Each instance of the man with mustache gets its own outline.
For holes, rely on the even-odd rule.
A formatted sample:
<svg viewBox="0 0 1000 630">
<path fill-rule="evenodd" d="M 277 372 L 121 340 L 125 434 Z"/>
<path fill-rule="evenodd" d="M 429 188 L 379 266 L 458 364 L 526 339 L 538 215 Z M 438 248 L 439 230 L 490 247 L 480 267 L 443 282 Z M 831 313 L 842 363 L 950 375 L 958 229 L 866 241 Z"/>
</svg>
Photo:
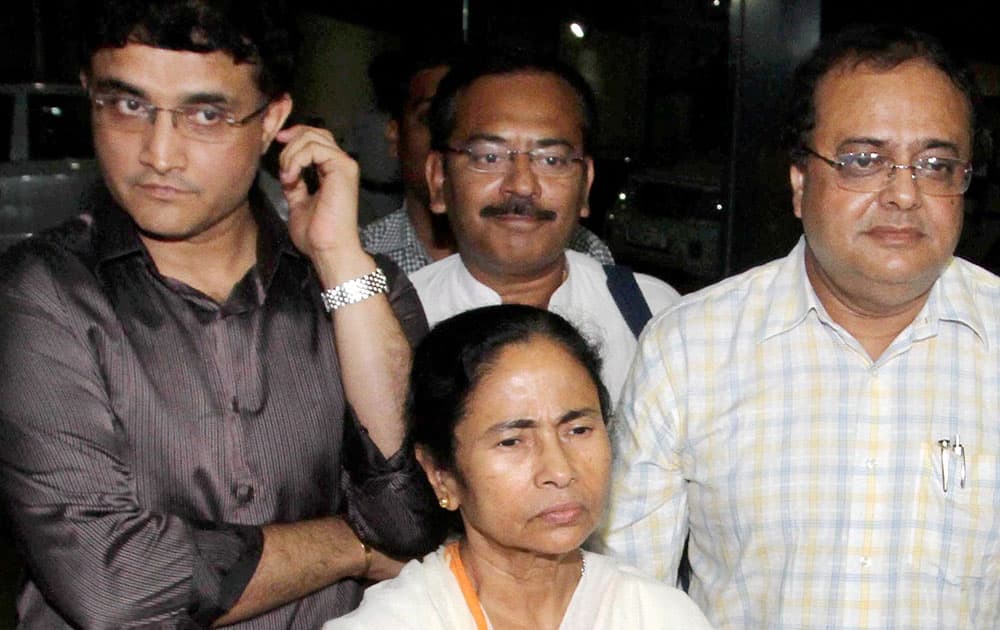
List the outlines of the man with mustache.
<svg viewBox="0 0 1000 630">
<path fill-rule="evenodd" d="M 594 98 L 583 78 L 565 65 L 527 52 L 479 50 L 469 53 L 442 79 L 430 109 L 431 149 L 426 168 L 432 212 L 448 216 L 459 252 L 410 274 L 431 325 L 460 311 L 491 304 L 518 303 L 547 308 L 566 317 L 590 337 L 601 342 L 605 363 L 603 376 L 612 395 L 616 397 L 636 344 L 637 326 L 628 309 L 647 308 L 646 314 L 664 309 L 677 299 L 678 293 L 656 278 L 628 272 L 632 297 L 619 305 L 621 294 L 609 286 L 609 272 L 596 260 L 566 248 L 579 219 L 588 215 L 588 195 L 593 177 L 593 161 L 588 152 L 594 129 Z"/>
<path fill-rule="evenodd" d="M 28 573 L 17 603 L 20 628 L 209 627 L 312 628 L 357 606 L 364 581 L 393 576 L 402 565 L 391 556 L 420 555 L 435 547 L 433 494 L 403 441 L 402 409 L 412 341 L 427 329 L 411 285 L 392 263 L 363 252 L 357 230 L 358 168 L 326 131 L 299 126 L 281 130 L 290 111 L 295 42 L 283 2 L 215 0 L 108 0 L 91 4 L 81 77 L 91 100 L 94 141 L 105 184 L 83 207 L 80 217 L 7 250 L 0 263 L 0 499 Z M 255 184 L 260 158 L 274 140 L 284 144 L 279 177 L 291 210 L 287 227 Z M 310 194 L 303 174 L 314 168 L 319 189 Z"/>
<path fill-rule="evenodd" d="M 405 196 L 403 206 L 362 229 L 362 243 L 367 251 L 387 255 L 408 274 L 422 267 L 455 253 L 456 247 L 446 215 L 434 214 L 431 210 L 425 167 L 430 145 L 429 113 L 431 102 L 441 79 L 455 62 L 463 57 L 463 48 L 440 48 L 433 46 L 408 54 L 407 70 L 400 80 L 399 92 L 386 131 L 390 154 L 398 155 Z M 592 232 L 578 223 L 571 236 L 568 248 L 587 254 L 605 264 L 613 264 L 613 257 L 605 244 Z"/>
<path fill-rule="evenodd" d="M 610 553 L 672 583 L 687 539 L 691 574 L 690 593 L 717 628 L 999 628 L 1000 619 L 1000 278 L 953 255 L 962 227 L 963 197 L 972 177 L 976 90 L 970 73 L 929 36 L 897 27 L 858 27 L 823 42 L 796 72 L 788 128 L 792 206 L 805 235 L 789 255 L 688 296 L 648 327 L 623 394 L 617 429 L 609 521 L 602 536 Z"/>
</svg>

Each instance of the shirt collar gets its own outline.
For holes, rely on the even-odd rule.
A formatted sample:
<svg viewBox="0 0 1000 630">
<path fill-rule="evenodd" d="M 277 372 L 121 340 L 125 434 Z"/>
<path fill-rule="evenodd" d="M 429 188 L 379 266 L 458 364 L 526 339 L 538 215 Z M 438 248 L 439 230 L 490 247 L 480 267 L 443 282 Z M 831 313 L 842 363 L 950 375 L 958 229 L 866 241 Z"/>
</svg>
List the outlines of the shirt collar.
<svg viewBox="0 0 1000 630">
<path fill-rule="evenodd" d="M 806 275 L 804 260 L 805 244 L 804 237 L 800 237 L 799 241 L 790 254 L 778 262 L 778 268 L 773 275 L 771 284 L 768 288 L 767 313 L 763 319 L 757 337 L 759 343 L 771 337 L 787 332 L 801 323 L 811 310 L 824 311 Z"/>
<path fill-rule="evenodd" d="M 84 200 L 82 210 L 94 223 L 96 228 L 93 233 L 93 242 L 98 268 L 108 261 L 145 252 L 134 223 L 129 215 L 119 207 L 104 184 L 100 184 L 93 189 Z"/>
<path fill-rule="evenodd" d="M 788 331 L 801 324 L 810 312 L 815 312 L 820 320 L 835 325 L 820 301 L 808 278 L 805 267 L 805 238 L 803 235 L 789 255 L 781 261 L 768 290 L 768 311 L 757 337 L 759 342 Z M 911 325 L 914 340 L 935 336 L 941 322 L 955 322 L 967 326 L 988 346 L 988 340 L 984 324 L 975 304 L 974 293 L 956 258 L 952 258 L 932 287 L 926 303 Z"/>
<path fill-rule="evenodd" d="M 918 318 L 923 318 L 924 325 L 934 326 L 934 332 L 939 322 L 954 322 L 964 325 L 977 335 L 982 343 L 988 348 L 990 344 L 985 325 L 976 304 L 974 287 L 970 285 L 970 278 L 963 270 L 965 266 L 959 259 L 953 257 L 947 265 L 941 275 L 932 288 L 928 301 Z"/>
</svg>

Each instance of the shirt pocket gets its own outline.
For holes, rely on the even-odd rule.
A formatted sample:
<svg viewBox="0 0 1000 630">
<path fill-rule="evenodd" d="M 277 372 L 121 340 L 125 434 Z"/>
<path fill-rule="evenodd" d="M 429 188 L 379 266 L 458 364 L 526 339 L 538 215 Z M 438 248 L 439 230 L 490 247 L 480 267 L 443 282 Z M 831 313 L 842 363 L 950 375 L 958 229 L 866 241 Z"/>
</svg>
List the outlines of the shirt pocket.
<svg viewBox="0 0 1000 630">
<path fill-rule="evenodd" d="M 967 579 L 981 578 L 997 569 L 997 517 L 998 455 L 994 453 L 976 452 L 966 445 L 964 484 L 962 488 L 962 458 L 951 449 L 945 449 L 946 456 L 942 459 L 942 448 L 937 442 L 929 441 L 921 446 L 919 468 L 907 536 L 907 556 L 912 567 L 921 573 L 934 575 L 955 584 Z M 945 491 L 945 475 L 947 475 L 947 491 Z"/>
</svg>

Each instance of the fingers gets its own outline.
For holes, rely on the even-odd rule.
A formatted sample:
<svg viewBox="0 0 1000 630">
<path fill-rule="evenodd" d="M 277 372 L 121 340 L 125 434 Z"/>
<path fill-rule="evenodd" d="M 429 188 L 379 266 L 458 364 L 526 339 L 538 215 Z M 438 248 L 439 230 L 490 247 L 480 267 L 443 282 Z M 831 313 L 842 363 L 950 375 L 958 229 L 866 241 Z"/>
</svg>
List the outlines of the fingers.
<svg viewBox="0 0 1000 630">
<path fill-rule="evenodd" d="M 357 207 L 359 188 L 359 168 L 356 162 L 339 147 L 328 130 L 298 125 L 280 131 L 276 139 L 286 144 L 279 157 L 279 178 L 289 206 L 289 228 L 296 246 L 317 263 L 318 257 L 345 256 L 349 258 L 362 251 L 357 229 Z M 319 188 L 311 195 L 304 174 L 309 166 L 315 166 Z"/>
<path fill-rule="evenodd" d="M 345 192 L 357 186 L 359 171 L 358 164 L 337 145 L 332 135 L 328 130 L 301 125 L 297 125 L 278 132 L 277 140 L 286 144 L 279 157 L 280 181 L 287 194 L 306 195 L 306 184 L 303 174 L 304 170 L 315 163 L 320 182 L 321 189 L 328 183 L 345 187 Z"/>
</svg>

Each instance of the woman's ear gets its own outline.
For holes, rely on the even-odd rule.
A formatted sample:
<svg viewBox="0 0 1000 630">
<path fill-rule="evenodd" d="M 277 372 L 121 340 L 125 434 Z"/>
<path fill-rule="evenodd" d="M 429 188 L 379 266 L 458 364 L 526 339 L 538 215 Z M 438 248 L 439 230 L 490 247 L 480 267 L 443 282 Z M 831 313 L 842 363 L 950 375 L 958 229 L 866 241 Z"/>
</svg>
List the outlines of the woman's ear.
<svg viewBox="0 0 1000 630">
<path fill-rule="evenodd" d="M 424 472 L 438 499 L 439 504 L 442 508 L 452 511 L 457 510 L 460 506 L 461 501 L 453 474 L 439 467 L 432 456 L 420 445 L 416 445 L 415 454 L 417 460 Z"/>
</svg>

